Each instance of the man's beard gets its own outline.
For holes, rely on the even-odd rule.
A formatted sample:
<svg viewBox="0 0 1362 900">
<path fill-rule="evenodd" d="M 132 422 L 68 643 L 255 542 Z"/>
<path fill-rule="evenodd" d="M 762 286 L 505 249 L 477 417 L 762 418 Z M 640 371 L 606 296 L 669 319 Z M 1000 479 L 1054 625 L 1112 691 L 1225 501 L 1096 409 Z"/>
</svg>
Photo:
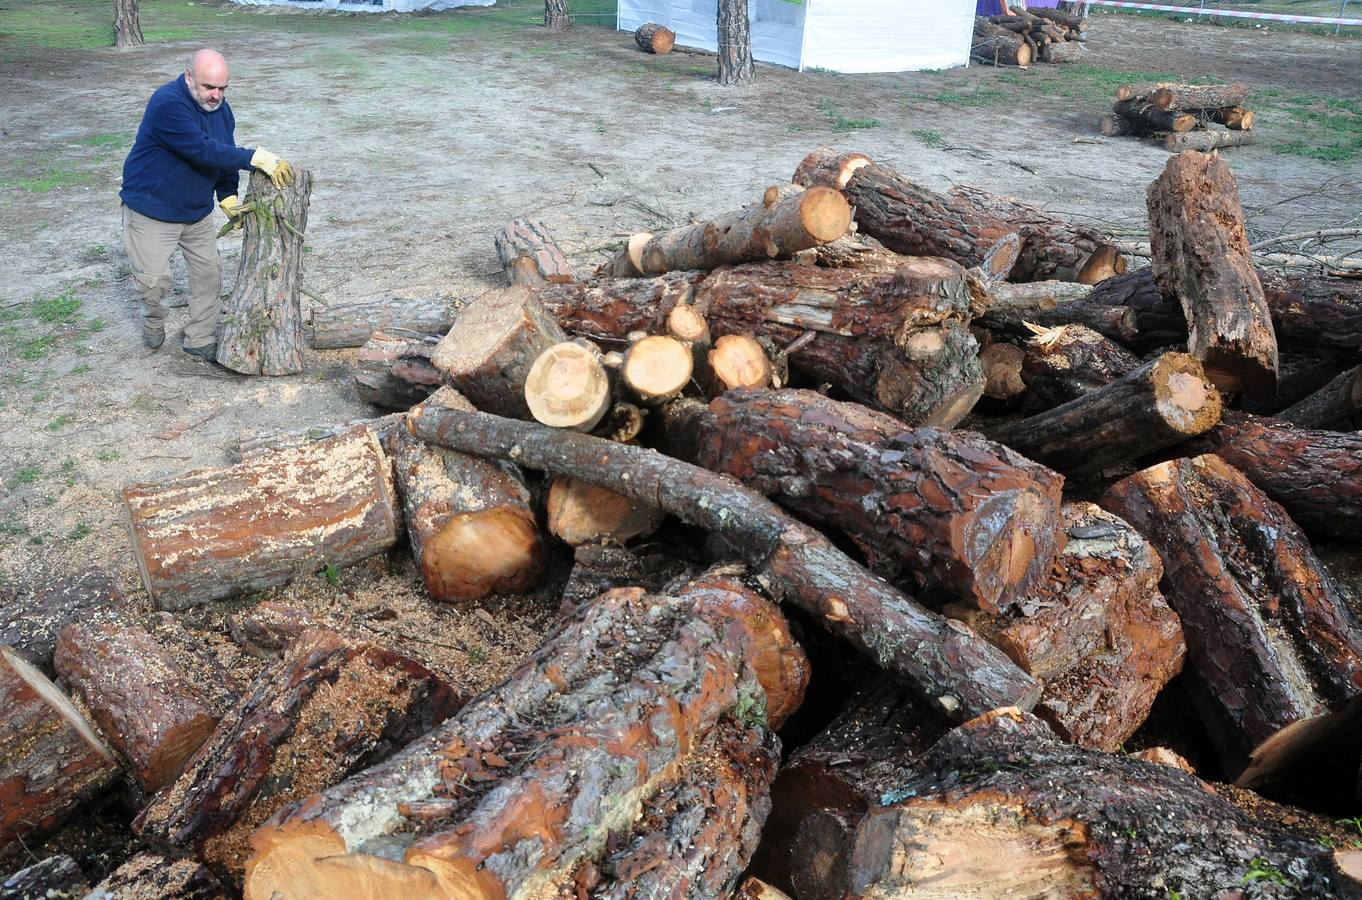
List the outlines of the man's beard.
<svg viewBox="0 0 1362 900">
<path fill-rule="evenodd" d="M 205 112 L 213 112 L 220 108 L 222 101 L 210 102 L 201 100 L 196 97 L 196 102 Z"/>
</svg>

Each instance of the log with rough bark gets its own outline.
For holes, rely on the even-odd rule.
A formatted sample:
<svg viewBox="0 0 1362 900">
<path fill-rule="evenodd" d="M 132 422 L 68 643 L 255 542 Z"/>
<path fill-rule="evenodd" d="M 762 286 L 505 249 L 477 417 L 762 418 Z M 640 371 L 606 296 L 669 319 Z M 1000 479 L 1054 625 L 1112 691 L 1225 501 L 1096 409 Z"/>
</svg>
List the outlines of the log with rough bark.
<svg viewBox="0 0 1362 900">
<path fill-rule="evenodd" d="M 1240 774 L 1252 750 L 1287 727 L 1310 728 L 1305 720 L 1331 712 L 1362 692 L 1362 624 L 1299 530 L 1283 510 L 1219 457 L 1206 455 L 1158 464 L 1111 486 L 1101 504 L 1126 519 L 1157 548 L 1165 565 L 1164 587 L 1168 601 L 1181 616 L 1187 644 L 1191 694 L 1228 775 Z"/>
<path fill-rule="evenodd" d="M 89 894 L 90 888 L 78 865 L 70 856 L 62 854 L 49 857 L 15 872 L 0 882 L 0 900 L 80 900 Z"/>
<path fill-rule="evenodd" d="M 690 352 L 692 364 L 692 377 L 704 388 L 708 377 L 708 359 L 710 351 L 713 347 L 713 338 L 707 321 L 704 315 L 688 304 L 674 306 L 666 316 L 666 333 L 686 345 Z"/>
<path fill-rule="evenodd" d="M 547 282 L 572 282 L 573 276 L 570 267 L 561 250 L 549 234 L 543 223 L 535 220 L 515 219 L 495 235 L 494 242 L 498 256 L 510 284 L 537 284 Z"/>
<path fill-rule="evenodd" d="M 1046 685 L 1036 710 L 1065 740 L 1093 749 L 1114 752 L 1142 725 L 1160 689 L 1182 669 L 1186 649 L 1178 618 L 1157 588 L 1164 569 L 1156 552 L 1129 524 L 1089 502 L 1064 505 L 1065 545 L 1052 573 L 1019 603 L 1017 609 L 1001 616 L 989 616 L 976 610 L 963 611 L 962 618 L 1010 655 L 1023 668 Z"/>
<path fill-rule="evenodd" d="M 399 888 L 407 897 L 506 897 L 548 892 L 627 837 L 646 798 L 697 771 L 695 755 L 726 721 L 753 726 L 794 688 L 802 694 L 801 654 L 771 603 L 738 585 L 706 575 L 671 596 L 649 595 L 637 588 L 607 592 L 566 620 L 506 681 L 477 698 L 445 724 L 390 759 L 297 805 L 257 832 L 244 895 L 387 896 Z M 763 672 L 758 665 L 764 649 L 777 666 Z"/>
<path fill-rule="evenodd" d="M 622 545 L 634 538 L 649 534 L 656 530 L 666 515 L 657 507 L 632 501 L 605 488 L 573 478 L 557 477 L 552 480 L 546 502 L 546 512 L 549 531 L 564 542 L 574 547 L 603 541 Z"/>
<path fill-rule="evenodd" d="M 53 676 L 52 655 L 61 629 L 67 622 L 86 618 L 101 608 L 121 606 L 123 599 L 107 572 L 97 567 L 90 567 L 50 583 L 20 588 L 12 599 L 0 606 L 0 645 L 11 647 L 49 676 Z"/>
<path fill-rule="evenodd" d="M 634 34 L 635 42 L 640 49 L 653 54 L 664 55 L 670 52 L 675 42 L 675 33 L 664 26 L 651 22 L 638 26 Z"/>
<path fill-rule="evenodd" d="M 756 493 L 736 486 L 731 479 L 643 449 L 486 415 L 452 410 L 423 410 L 412 415 L 412 430 L 418 437 L 463 451 L 516 460 L 523 465 L 591 481 L 637 501 L 652 502 L 686 522 L 710 530 L 750 563 L 780 599 L 800 606 L 907 681 L 936 706 L 959 718 L 1007 703 L 1032 706 L 1039 687 L 1004 656 L 965 627 L 945 621 L 855 564 L 812 528 L 803 527 Z"/>
<path fill-rule="evenodd" d="M 295 447 L 334 437 L 358 428 L 363 428 L 373 432 L 381 445 L 386 446 L 394 429 L 403 426 L 405 419 L 405 410 L 372 418 L 355 419 L 344 423 L 313 425 L 304 428 L 252 433 L 238 437 L 223 451 L 229 462 L 236 463 L 260 453 L 288 447 Z"/>
<path fill-rule="evenodd" d="M 769 357 L 759 341 L 749 335 L 739 334 L 725 334 L 720 337 L 706 356 L 706 368 L 710 376 L 708 382 L 711 393 L 716 395 L 735 388 L 758 388 L 771 386 L 773 371 Z"/>
<path fill-rule="evenodd" d="M 0 858 L 63 821 L 76 807 L 110 787 L 119 777 L 119 765 L 92 725 L 57 686 L 10 647 L 0 646 Z"/>
<path fill-rule="evenodd" d="M 975 210 L 972 206 L 915 184 L 888 166 L 870 161 L 861 154 L 842 154 L 826 147 L 811 152 L 797 167 L 793 181 L 808 186 L 840 187 L 855 210 L 855 218 L 861 233 L 873 237 L 890 250 L 908 255 L 945 257 L 967 266 L 982 266 L 990 248 L 1016 231 L 995 216 Z"/>
<path fill-rule="evenodd" d="M 1156 90 L 1175 84 L 1172 82 L 1144 82 L 1140 83 L 1119 85 L 1114 94 L 1114 101 L 1141 100 L 1147 100 Z"/>
<path fill-rule="evenodd" d="M 158 898 L 181 900 L 219 900 L 230 895 L 222 883 L 202 863 L 192 859 L 144 852 L 136 855 L 107 876 L 85 900 L 152 900 Z"/>
<path fill-rule="evenodd" d="M 1114 113 L 1133 125 L 1136 134 L 1175 133 L 1189 132 L 1197 126 L 1198 120 L 1196 116 L 1190 113 L 1158 107 L 1148 101 L 1118 101 L 1114 107 Z"/>
<path fill-rule="evenodd" d="M 1049 20 L 1071 31 L 1083 32 L 1088 30 L 1089 24 L 1087 20 L 1079 15 L 1057 9 L 1040 7 L 1026 9 L 1027 14 L 1033 17 Z"/>
<path fill-rule="evenodd" d="M 439 339 L 432 336 L 406 338 L 376 330 L 356 355 L 354 380 L 357 394 L 366 401 L 390 409 L 405 410 L 424 399 L 441 384 L 441 377 L 430 361 Z"/>
<path fill-rule="evenodd" d="M 1124 136 L 1138 133 L 1138 126 L 1129 118 L 1113 112 L 1102 116 L 1099 122 L 1099 132 L 1105 136 Z"/>
<path fill-rule="evenodd" d="M 1042 302 L 1032 309 L 1017 308 L 988 311 L 974 320 L 977 325 L 1015 340 L 1028 339 L 1035 334 L 1035 327 L 1048 328 L 1076 325 L 1088 328 L 1108 338 L 1121 342 L 1129 342 L 1138 336 L 1138 320 L 1133 311 L 1122 307 L 1094 305 L 1084 300 L 1067 300 L 1054 303 Z"/>
<path fill-rule="evenodd" d="M 1255 115 L 1253 111 L 1239 106 L 1231 106 L 1222 108 L 1206 110 L 1205 115 L 1213 122 L 1224 125 L 1228 128 L 1234 130 L 1251 130 L 1253 126 Z"/>
<path fill-rule="evenodd" d="M 1235 412 L 1187 448 L 1189 452 L 1213 453 L 1244 473 L 1258 488 L 1284 507 L 1292 520 L 1307 530 L 1351 541 L 1362 540 L 1362 434 L 1297 428 L 1281 422 Z"/>
<path fill-rule="evenodd" d="M 1189 352 L 1204 362 L 1209 378 L 1224 392 L 1242 391 L 1258 400 L 1275 394 L 1278 362 L 1278 348 L 1264 292 L 1252 264 L 1236 182 L 1226 163 L 1217 157 L 1189 151 L 1173 157 L 1147 191 L 1153 275 L 1162 294 L 1179 298 L 1190 327 Z"/>
<path fill-rule="evenodd" d="M 547 348 L 535 360 L 526 377 L 525 400 L 531 415 L 535 420 L 552 427 L 568 428 L 586 432 L 595 428 L 611 408 L 611 384 L 598 349 L 568 340 Z"/>
<path fill-rule="evenodd" d="M 620 370 L 620 380 L 639 401 L 650 406 L 661 405 L 677 397 L 691 381 L 693 356 L 689 347 L 677 339 L 664 335 L 648 335 L 634 342 L 626 352 Z"/>
<path fill-rule="evenodd" d="M 174 610 L 283 584 L 301 572 L 348 565 L 394 546 L 402 523 L 390 463 L 372 430 L 361 428 L 307 445 L 262 452 L 228 468 L 198 470 L 158 483 L 130 484 L 122 490 L 143 585 L 157 608 Z"/>
<path fill-rule="evenodd" d="M 1197 110 L 1239 106 L 1247 99 L 1248 93 L 1246 87 L 1241 83 L 1207 85 L 1175 84 L 1168 83 L 1160 85 L 1148 95 L 1149 102 L 1160 109 Z"/>
<path fill-rule="evenodd" d="M 319 307 L 313 311 L 310 327 L 310 344 L 315 349 L 336 349 L 361 346 L 378 330 L 396 336 L 412 338 L 428 336 L 441 337 L 448 331 L 459 311 L 468 301 L 446 296 L 416 298 L 392 297 L 350 304 Z"/>
<path fill-rule="evenodd" d="M 371 644 L 349 641 L 328 630 L 312 630 L 301 635 L 282 660 L 260 672 L 251 690 L 222 721 L 179 778 L 158 794 L 132 824 L 136 833 L 168 845 L 190 849 L 196 856 L 239 877 L 247 855 L 249 834 L 279 809 L 380 760 L 436 726 L 458 709 L 462 702 L 448 684 L 416 661 Z"/>
<path fill-rule="evenodd" d="M 1240 807 L 1192 775 L 1124 755 L 1095 752 L 1061 742 L 1035 717 L 1005 708 L 964 724 L 938 741 L 861 821 L 844 850 L 841 882 L 826 884 L 824 896 L 853 896 L 874 900 L 910 897 L 966 897 L 988 900 L 1021 897 L 1250 897 L 1243 888 L 1269 879 L 1288 886 L 1279 894 L 1354 899 L 1362 897 L 1362 879 L 1347 873 L 1345 857 L 1318 840 L 1318 825 L 1303 823 L 1295 811 L 1263 801 Z"/>
<path fill-rule="evenodd" d="M 114 18 L 115 46 L 119 48 L 144 45 L 145 41 L 140 25 L 138 0 L 114 0 Z"/>
<path fill-rule="evenodd" d="M 729 475 L 806 516 L 835 526 L 853 537 L 876 571 L 890 578 L 910 577 L 917 585 L 995 612 L 1008 608 L 1044 579 L 1062 546 L 1059 510 L 1062 477 L 974 434 L 926 428 L 909 431 L 896 419 L 854 404 L 831 400 L 809 390 L 733 391 L 712 402 L 709 415 L 696 417 L 699 465 Z"/>
<path fill-rule="evenodd" d="M 311 171 L 299 168 L 291 185 L 277 189 L 262 171 L 252 172 L 245 202 L 254 208 L 245 218 L 239 266 L 233 291 L 225 301 L 218 333 L 216 361 L 230 370 L 252 375 L 287 375 L 302 372 L 303 337 L 300 292 L 302 281 L 303 246 L 312 184 Z"/>
<path fill-rule="evenodd" d="M 62 630 L 54 657 L 54 666 L 73 695 L 81 700 L 114 749 L 128 762 L 130 770 L 144 791 L 153 793 L 179 774 L 189 757 L 198 750 L 217 725 L 217 715 L 193 683 L 196 673 L 187 672 L 146 630 L 125 617 L 106 612 L 90 620 L 68 623 Z"/>
<path fill-rule="evenodd" d="M 1076 324 L 1043 330 L 1026 343 L 1021 377 L 1029 392 L 1044 403 L 1054 406 L 1066 403 L 1123 377 L 1141 364 L 1138 357 L 1089 328 Z"/>
<path fill-rule="evenodd" d="M 327 627 L 311 613 L 303 609 L 275 601 L 267 600 L 250 609 L 229 615 L 226 621 L 228 634 L 243 651 L 257 658 L 271 660 L 278 659 L 297 639 L 305 631 L 316 628 Z"/>
<path fill-rule="evenodd" d="M 1273 416 L 1280 422 L 1306 429 L 1324 429 L 1349 419 L 1362 411 L 1362 365 L 1341 373 L 1322 388 L 1284 410 L 1278 412 Z"/>
<path fill-rule="evenodd" d="M 1047 280 L 1015 284 L 1006 282 L 978 285 L 978 293 L 971 314 L 978 316 L 993 312 L 1020 312 L 1029 314 L 1055 309 L 1061 305 L 1085 300 L 1092 290 L 1089 285 L 1068 281 Z"/>
<path fill-rule="evenodd" d="M 1059 406 L 1018 421 L 1001 423 L 984 430 L 989 437 L 1028 457 L 1074 477 L 1096 476 L 1106 469 L 1205 432 L 1219 422 L 1222 409 L 1220 397 L 1196 359 L 1184 353 L 1165 353 L 1115 381 Z"/>
<path fill-rule="evenodd" d="M 1076 41 L 1070 42 L 1066 41 L 1049 43 L 1040 48 L 1040 60 L 1046 63 L 1057 64 L 1082 62 L 1087 52 L 1081 43 Z"/>
<path fill-rule="evenodd" d="M 543 351 L 567 340 L 567 336 L 540 304 L 527 286 L 519 285 L 484 293 L 466 307 L 436 348 L 431 361 L 451 385 L 467 397 L 476 407 L 502 415 L 527 418 L 531 415 L 525 397 L 525 384 L 531 367 Z"/>
<path fill-rule="evenodd" d="M 473 456 L 432 446 L 403 429 L 396 431 L 390 444 L 412 552 L 430 596 L 438 601 L 464 604 L 493 595 L 526 591 L 537 582 L 543 568 L 544 549 L 528 491 L 517 470 Z M 437 391 L 423 406 L 473 411 L 473 406 L 449 387 Z"/>
<path fill-rule="evenodd" d="M 1164 136 L 1163 145 L 1166 150 L 1177 153 L 1186 150 L 1193 150 L 1207 152 L 1224 147 L 1243 146 L 1255 144 L 1258 140 L 1252 131 L 1244 131 L 1207 129 L 1180 133 L 1171 133 Z"/>
<path fill-rule="evenodd" d="M 702 272 L 668 273 L 654 278 L 621 278 L 605 279 L 589 284 L 546 285 L 535 291 L 538 301 L 555 316 L 566 331 L 603 343 L 612 342 L 619 344 L 632 332 L 664 333 L 668 316 L 676 307 L 691 304 L 697 286 L 709 275 Z"/>
<path fill-rule="evenodd" d="M 1001 64 L 1015 66 L 1022 69 L 1027 69 L 1032 61 L 1032 51 L 1022 36 L 1008 29 L 990 22 L 985 17 L 975 17 L 970 55 L 972 59 L 995 66 Z"/>
<path fill-rule="evenodd" d="M 743 84 L 753 81 L 755 74 L 752 52 L 751 28 L 747 0 L 717 0 L 716 37 L 718 49 L 718 80 L 721 85 Z"/>
<path fill-rule="evenodd" d="M 563 590 L 560 612 L 567 615 L 606 591 L 624 587 L 640 587 L 650 592 L 659 592 L 676 579 L 689 580 L 695 576 L 697 568 L 672 546 L 659 542 L 626 548 L 606 543 L 583 544 L 574 548 L 572 569 Z"/>
<path fill-rule="evenodd" d="M 1127 262 L 1114 245 L 1103 245 L 1094 250 L 1075 275 L 1075 282 L 1087 285 L 1094 285 L 1109 278 L 1124 274 L 1127 270 Z"/>
</svg>

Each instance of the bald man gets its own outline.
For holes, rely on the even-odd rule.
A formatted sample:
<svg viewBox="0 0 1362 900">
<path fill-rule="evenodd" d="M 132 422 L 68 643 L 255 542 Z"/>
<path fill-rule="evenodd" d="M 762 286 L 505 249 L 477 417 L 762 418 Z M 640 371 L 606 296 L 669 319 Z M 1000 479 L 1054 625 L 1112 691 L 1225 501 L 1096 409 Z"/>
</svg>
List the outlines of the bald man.
<svg viewBox="0 0 1362 900">
<path fill-rule="evenodd" d="M 177 247 L 183 254 L 190 278 L 189 322 L 184 329 L 183 352 L 208 361 L 216 355 L 216 333 L 221 303 L 222 276 L 213 217 L 214 193 L 228 218 L 239 224 L 241 203 L 238 198 L 239 170 L 257 168 L 269 175 L 278 188 L 290 184 L 294 176 L 288 163 L 264 148 L 241 148 L 234 144 L 234 116 L 224 96 L 229 84 L 226 58 L 214 50 L 205 48 L 194 53 L 184 74 L 153 92 L 124 166 L 122 190 L 124 241 L 144 308 L 143 344 L 156 350 L 164 343 L 165 296 L 172 284 L 168 263 Z"/>
</svg>

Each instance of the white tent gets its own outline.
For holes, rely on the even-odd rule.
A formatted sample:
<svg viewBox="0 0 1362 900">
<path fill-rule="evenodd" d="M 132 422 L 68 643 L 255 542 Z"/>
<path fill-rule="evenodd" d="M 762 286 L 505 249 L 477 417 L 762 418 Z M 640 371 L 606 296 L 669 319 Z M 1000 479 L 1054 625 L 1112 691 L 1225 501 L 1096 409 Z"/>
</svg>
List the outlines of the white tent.
<svg viewBox="0 0 1362 900">
<path fill-rule="evenodd" d="M 336 10 L 351 12 L 411 12 L 421 10 L 443 10 L 465 6 L 493 6 L 496 0 L 232 0 L 236 3 L 246 5 L 272 5 L 302 8 Z"/>
<path fill-rule="evenodd" d="M 855 73 L 934 69 L 968 65 L 976 0 L 748 0 L 754 59 L 800 69 L 818 68 Z M 632 31 L 647 21 L 664 25 L 676 33 L 677 44 L 716 51 L 717 0 L 618 0 L 618 29 Z"/>
</svg>

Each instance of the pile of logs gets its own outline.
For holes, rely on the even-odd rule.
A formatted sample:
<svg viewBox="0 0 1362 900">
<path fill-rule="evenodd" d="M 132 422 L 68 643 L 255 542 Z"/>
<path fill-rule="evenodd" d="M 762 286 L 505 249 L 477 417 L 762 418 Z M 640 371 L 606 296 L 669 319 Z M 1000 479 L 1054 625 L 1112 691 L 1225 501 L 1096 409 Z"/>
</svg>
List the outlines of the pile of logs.
<svg viewBox="0 0 1362 900">
<path fill-rule="evenodd" d="M 1026 69 L 1034 62 L 1067 63 L 1080 61 L 1085 53 L 1083 44 L 1089 24 L 1088 18 L 1050 8 L 1022 9 L 1018 8 L 1003 15 L 976 16 L 971 51 L 971 59 L 992 65 L 1008 65 Z"/>
<path fill-rule="evenodd" d="M 1200 85 L 1158 82 L 1120 86 L 1116 92 L 1112 112 L 1102 117 L 1099 124 L 1101 134 L 1109 136 L 1132 135 L 1158 138 L 1168 151 L 1196 150 L 1206 152 L 1214 149 L 1256 143 L 1253 131 L 1255 113 L 1244 105 L 1249 92 L 1240 83 Z"/>
<path fill-rule="evenodd" d="M 395 897 L 572 897 L 1229 896 L 1261 881 L 1273 896 L 1362 897 L 1362 850 L 1329 818 L 1362 815 L 1362 612 L 1310 541 L 1346 548 L 1362 527 L 1362 284 L 1261 274 L 1251 263 L 1235 181 L 1221 158 L 1178 154 L 1147 190 L 1153 267 L 1128 273 L 1103 237 L 1017 201 L 968 188 L 937 195 L 863 155 L 817 150 L 760 200 L 718 218 L 628 240 L 590 279 L 578 282 L 539 223 L 513 222 L 496 242 L 509 284 L 437 311 L 379 311 L 357 376 L 391 378 L 388 416 L 242 440 L 234 464 L 124 488 L 134 546 L 156 616 L 138 615 L 97 571 L 0 600 L 0 852 L 35 863 L 6 881 L 6 896 L 63 896 L 89 887 L 77 859 L 31 851 L 81 805 L 118 795 L 139 851 L 95 887 L 96 896 Z M 279 602 L 242 603 L 227 621 L 230 640 L 267 662 L 254 679 L 241 678 L 187 632 L 175 613 L 386 552 L 405 545 L 432 601 L 490 608 L 532 588 L 561 596 L 560 619 L 507 679 L 475 698 L 458 695 L 448 671 Z"/>
</svg>

